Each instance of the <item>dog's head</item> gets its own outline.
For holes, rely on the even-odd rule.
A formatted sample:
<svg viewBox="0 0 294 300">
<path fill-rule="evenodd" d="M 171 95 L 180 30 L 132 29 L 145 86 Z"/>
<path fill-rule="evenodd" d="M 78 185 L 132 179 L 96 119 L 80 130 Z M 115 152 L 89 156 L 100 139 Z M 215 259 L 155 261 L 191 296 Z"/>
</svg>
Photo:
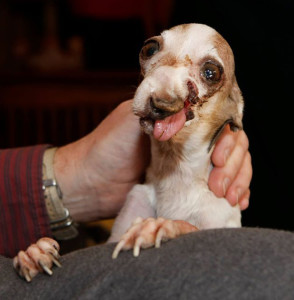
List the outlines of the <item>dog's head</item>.
<svg viewBox="0 0 294 300">
<path fill-rule="evenodd" d="M 208 139 L 212 139 L 222 125 L 229 122 L 232 128 L 242 128 L 243 99 L 236 80 L 234 70 L 234 59 L 232 50 L 224 38 L 213 29 L 205 25 L 199 24 L 186 24 L 177 26 L 165 31 L 160 35 L 146 40 L 140 53 L 141 72 L 144 78 L 136 92 L 133 105 L 134 111 L 140 118 L 141 125 L 146 133 L 153 134 L 156 139 L 163 141 L 170 139 L 184 127 L 197 126 L 201 124 L 206 124 Z"/>
</svg>

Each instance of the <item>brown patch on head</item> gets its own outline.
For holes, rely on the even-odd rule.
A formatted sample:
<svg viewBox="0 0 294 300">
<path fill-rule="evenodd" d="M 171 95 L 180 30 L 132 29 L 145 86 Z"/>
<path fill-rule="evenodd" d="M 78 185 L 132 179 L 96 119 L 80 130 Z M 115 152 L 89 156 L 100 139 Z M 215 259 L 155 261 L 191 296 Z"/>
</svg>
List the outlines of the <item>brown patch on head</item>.
<svg viewBox="0 0 294 300">
<path fill-rule="evenodd" d="M 181 66 L 185 66 L 187 67 L 192 65 L 193 63 L 191 59 L 188 54 L 183 58 L 185 59 L 178 59 L 175 55 L 171 54 L 166 54 L 165 56 L 160 59 L 156 62 L 152 64 L 151 65 L 151 69 L 162 66 L 170 66 L 174 67 Z"/>
<path fill-rule="evenodd" d="M 169 66 L 176 66 L 179 62 L 175 56 L 170 54 L 168 54 L 166 55 L 159 60 L 156 64 L 158 66 L 162 65 Z"/>
<path fill-rule="evenodd" d="M 231 48 L 228 43 L 220 34 L 216 33 L 213 37 L 213 42 L 221 59 L 223 60 L 225 72 L 227 76 L 228 80 L 232 81 L 234 76 L 235 69 L 234 56 Z"/>
<path fill-rule="evenodd" d="M 189 56 L 188 54 L 186 55 L 185 56 L 184 60 L 185 64 L 184 62 L 185 66 L 186 66 L 194 64 L 193 63 L 193 62 Z"/>
</svg>

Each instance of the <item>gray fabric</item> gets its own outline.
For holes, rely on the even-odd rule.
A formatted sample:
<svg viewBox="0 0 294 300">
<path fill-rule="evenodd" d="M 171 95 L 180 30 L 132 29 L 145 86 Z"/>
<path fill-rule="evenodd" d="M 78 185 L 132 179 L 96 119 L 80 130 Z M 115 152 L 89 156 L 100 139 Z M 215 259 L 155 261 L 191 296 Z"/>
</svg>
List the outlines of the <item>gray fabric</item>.
<svg viewBox="0 0 294 300">
<path fill-rule="evenodd" d="M 239 299 L 289 299 L 294 300 L 294 233 L 267 229 L 247 228 L 239 229 L 225 229 L 201 231 L 181 237 L 163 244 L 160 249 L 153 249 L 143 250 L 138 258 L 133 258 L 131 252 L 122 252 L 116 260 L 112 260 L 111 255 L 114 245 L 110 244 L 84 249 L 62 256 L 62 269 L 54 268 L 54 273 L 52 277 L 40 274 L 29 284 L 20 279 L 14 272 L 10 259 L 0 257 L 0 299 L 133 299 Z"/>
</svg>

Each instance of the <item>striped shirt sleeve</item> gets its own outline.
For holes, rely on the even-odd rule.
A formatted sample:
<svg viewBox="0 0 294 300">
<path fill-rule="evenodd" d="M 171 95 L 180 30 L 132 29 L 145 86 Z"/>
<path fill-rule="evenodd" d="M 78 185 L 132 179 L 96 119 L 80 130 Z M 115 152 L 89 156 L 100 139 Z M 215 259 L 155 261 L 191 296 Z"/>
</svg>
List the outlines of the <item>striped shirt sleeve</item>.
<svg viewBox="0 0 294 300">
<path fill-rule="evenodd" d="M 37 146 L 0 150 L 0 254 L 9 257 L 15 256 L 19 250 L 25 250 L 30 244 L 35 242 L 41 237 L 47 236 L 52 237 L 49 225 L 49 218 L 46 209 L 43 190 L 42 189 L 42 165 L 43 155 L 48 146 L 46 145 L 39 145 Z"/>
</svg>

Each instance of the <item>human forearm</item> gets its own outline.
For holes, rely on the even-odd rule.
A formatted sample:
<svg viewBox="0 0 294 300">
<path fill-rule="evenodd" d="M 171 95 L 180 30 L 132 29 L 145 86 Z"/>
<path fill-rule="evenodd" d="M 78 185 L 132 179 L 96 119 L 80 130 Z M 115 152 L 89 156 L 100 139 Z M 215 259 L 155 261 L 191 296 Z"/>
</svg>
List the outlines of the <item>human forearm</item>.
<svg viewBox="0 0 294 300">
<path fill-rule="evenodd" d="M 14 149 L 0 150 L 0 229 L 0 254 L 12 257 L 21 249 L 25 248 L 42 236 L 51 236 L 48 217 L 45 205 L 42 187 L 42 160 L 44 151 L 49 146 L 45 145 L 27 147 Z"/>
</svg>

